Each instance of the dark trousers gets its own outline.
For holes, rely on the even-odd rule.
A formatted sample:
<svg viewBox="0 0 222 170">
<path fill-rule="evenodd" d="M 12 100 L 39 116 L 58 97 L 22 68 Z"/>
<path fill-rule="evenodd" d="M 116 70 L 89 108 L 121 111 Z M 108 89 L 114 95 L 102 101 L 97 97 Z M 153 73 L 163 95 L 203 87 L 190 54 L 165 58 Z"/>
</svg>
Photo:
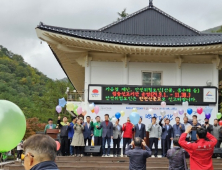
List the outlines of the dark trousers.
<svg viewBox="0 0 222 170">
<path fill-rule="evenodd" d="M 69 141 L 68 137 L 60 137 L 61 139 L 61 150 L 62 156 L 70 155 L 69 154 Z"/>
<path fill-rule="evenodd" d="M 72 141 L 72 138 L 69 138 L 69 149 L 70 155 L 74 155 L 74 146 L 71 145 Z"/>
<path fill-rule="evenodd" d="M 126 145 L 129 145 L 130 144 L 132 139 L 130 138 L 123 138 L 123 155 L 125 155 L 125 151 Z"/>
<path fill-rule="evenodd" d="M 170 149 L 171 141 L 172 140 L 168 137 L 165 138 L 167 139 L 161 139 L 162 154 L 163 157 L 167 157 L 166 156 L 168 149 Z"/>
<path fill-rule="evenodd" d="M 91 138 L 86 138 L 84 139 L 85 145 L 86 147 L 86 143 L 88 140 L 88 146 L 91 146 Z"/>
<path fill-rule="evenodd" d="M 220 148 L 220 146 L 222 142 L 222 140 L 218 140 L 217 143 L 216 148 Z"/>
<path fill-rule="evenodd" d="M 74 149 L 76 153 L 75 152 L 76 155 L 81 154 L 85 153 L 84 152 L 84 146 L 75 146 L 75 149 Z"/>
<path fill-rule="evenodd" d="M 94 137 L 94 146 L 101 146 L 102 144 L 102 137 Z"/>
<path fill-rule="evenodd" d="M 111 154 L 110 153 L 110 146 L 111 138 L 109 137 L 104 137 L 106 138 L 102 138 L 102 146 L 104 156 L 106 153 L 105 147 L 106 141 L 108 146 L 107 152 L 107 155 Z"/>
<path fill-rule="evenodd" d="M 158 138 L 149 138 L 149 145 L 151 146 L 149 146 L 152 151 L 152 149 L 153 143 L 155 147 L 155 151 L 154 156 L 157 157 L 158 151 Z"/>
<path fill-rule="evenodd" d="M 117 139 L 113 139 L 113 155 L 120 155 L 120 140 L 121 140 L 119 136 Z"/>
<path fill-rule="evenodd" d="M 17 158 L 20 159 L 21 159 L 21 155 L 23 151 L 24 150 L 17 150 Z"/>
</svg>

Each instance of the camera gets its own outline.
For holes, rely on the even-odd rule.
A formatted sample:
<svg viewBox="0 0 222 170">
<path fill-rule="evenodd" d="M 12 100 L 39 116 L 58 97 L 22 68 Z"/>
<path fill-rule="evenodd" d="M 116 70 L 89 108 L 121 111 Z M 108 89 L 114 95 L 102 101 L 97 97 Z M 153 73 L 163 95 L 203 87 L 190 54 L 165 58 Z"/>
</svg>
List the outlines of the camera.
<svg viewBox="0 0 222 170">
<path fill-rule="evenodd" d="M 192 131 L 196 131 L 198 127 L 197 126 L 193 126 L 191 129 Z"/>
</svg>

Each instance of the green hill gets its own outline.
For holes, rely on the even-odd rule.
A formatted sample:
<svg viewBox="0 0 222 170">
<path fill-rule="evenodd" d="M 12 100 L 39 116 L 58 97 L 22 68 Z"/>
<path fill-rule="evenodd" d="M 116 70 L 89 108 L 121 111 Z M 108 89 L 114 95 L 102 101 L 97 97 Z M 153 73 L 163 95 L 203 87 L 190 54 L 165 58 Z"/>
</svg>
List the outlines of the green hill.
<svg viewBox="0 0 222 170">
<path fill-rule="evenodd" d="M 218 27 L 211 28 L 201 32 L 205 33 L 222 33 L 222 26 L 216 26 Z"/>
<path fill-rule="evenodd" d="M 52 118 L 56 119 L 57 115 L 55 108 L 58 104 L 58 99 L 66 96 L 65 92 L 67 87 L 70 87 L 70 90 L 74 89 L 71 84 L 68 80 L 66 81 L 61 81 L 57 80 L 55 81 L 49 78 L 45 75 L 25 62 L 22 56 L 13 53 L 7 50 L 7 49 L 0 45 L 0 99 L 3 99 L 11 101 L 18 105 L 23 111 L 27 119 L 28 118 L 37 117 L 42 122 L 47 122 L 47 118 Z M 63 109 L 63 113 L 65 113 L 65 109 Z"/>
</svg>

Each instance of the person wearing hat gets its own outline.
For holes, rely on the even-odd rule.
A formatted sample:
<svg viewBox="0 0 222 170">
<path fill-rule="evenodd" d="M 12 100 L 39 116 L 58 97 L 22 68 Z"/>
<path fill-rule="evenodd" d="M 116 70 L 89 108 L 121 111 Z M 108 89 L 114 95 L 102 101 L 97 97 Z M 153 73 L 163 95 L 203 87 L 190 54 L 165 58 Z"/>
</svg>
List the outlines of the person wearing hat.
<svg viewBox="0 0 222 170">
<path fill-rule="evenodd" d="M 154 156 L 157 157 L 158 151 L 158 140 L 160 140 L 162 132 L 162 128 L 161 127 L 156 121 L 156 117 L 152 117 L 152 123 L 148 125 L 149 138 L 149 142 L 150 146 L 149 148 L 152 150 L 153 143 L 155 146 L 155 151 Z"/>
<path fill-rule="evenodd" d="M 170 122 L 171 121 L 167 118 L 165 118 L 163 124 L 162 121 L 164 117 L 163 115 L 161 119 L 159 122 L 159 124 L 162 128 L 161 143 L 162 153 L 162 157 L 166 157 L 166 154 L 168 150 L 169 150 L 171 145 L 171 141 L 173 140 L 173 127 L 169 124 Z"/>
<path fill-rule="evenodd" d="M 206 130 L 207 128 L 207 132 L 212 133 L 213 129 L 213 125 L 209 124 L 209 119 L 205 118 L 205 125 L 204 123 L 201 127 L 205 128 Z"/>
</svg>

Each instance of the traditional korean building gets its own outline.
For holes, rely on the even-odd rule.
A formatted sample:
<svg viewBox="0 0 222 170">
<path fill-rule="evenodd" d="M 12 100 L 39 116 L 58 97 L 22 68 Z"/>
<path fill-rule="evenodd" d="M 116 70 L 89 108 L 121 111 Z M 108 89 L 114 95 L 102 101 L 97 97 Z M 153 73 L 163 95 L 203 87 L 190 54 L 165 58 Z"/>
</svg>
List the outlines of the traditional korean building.
<svg viewBox="0 0 222 170">
<path fill-rule="evenodd" d="M 213 109 L 212 114 L 218 113 L 218 103 L 217 90 L 219 78 L 219 71 L 222 66 L 221 62 L 222 48 L 222 34 L 213 33 L 209 34 L 203 33 L 187 25 L 164 12 L 153 5 L 152 0 L 148 6 L 122 19 L 97 30 L 79 29 L 73 29 L 48 25 L 41 22 L 36 28 L 37 36 L 42 40 L 47 42 L 55 57 L 78 92 L 84 92 L 84 101 L 85 107 L 88 107 L 88 102 L 94 102 L 101 105 L 101 110 L 117 112 L 110 107 L 116 104 L 117 106 L 124 103 L 124 107 L 129 107 L 139 105 L 145 110 L 150 107 L 159 105 L 161 101 L 166 101 L 168 105 L 181 106 L 182 102 L 188 101 L 195 113 L 195 108 L 198 106 L 204 107 L 209 106 Z M 146 109 L 143 105 L 149 106 Z M 146 119 L 149 116 L 145 114 Z M 173 110 L 176 108 L 169 108 Z"/>
</svg>

